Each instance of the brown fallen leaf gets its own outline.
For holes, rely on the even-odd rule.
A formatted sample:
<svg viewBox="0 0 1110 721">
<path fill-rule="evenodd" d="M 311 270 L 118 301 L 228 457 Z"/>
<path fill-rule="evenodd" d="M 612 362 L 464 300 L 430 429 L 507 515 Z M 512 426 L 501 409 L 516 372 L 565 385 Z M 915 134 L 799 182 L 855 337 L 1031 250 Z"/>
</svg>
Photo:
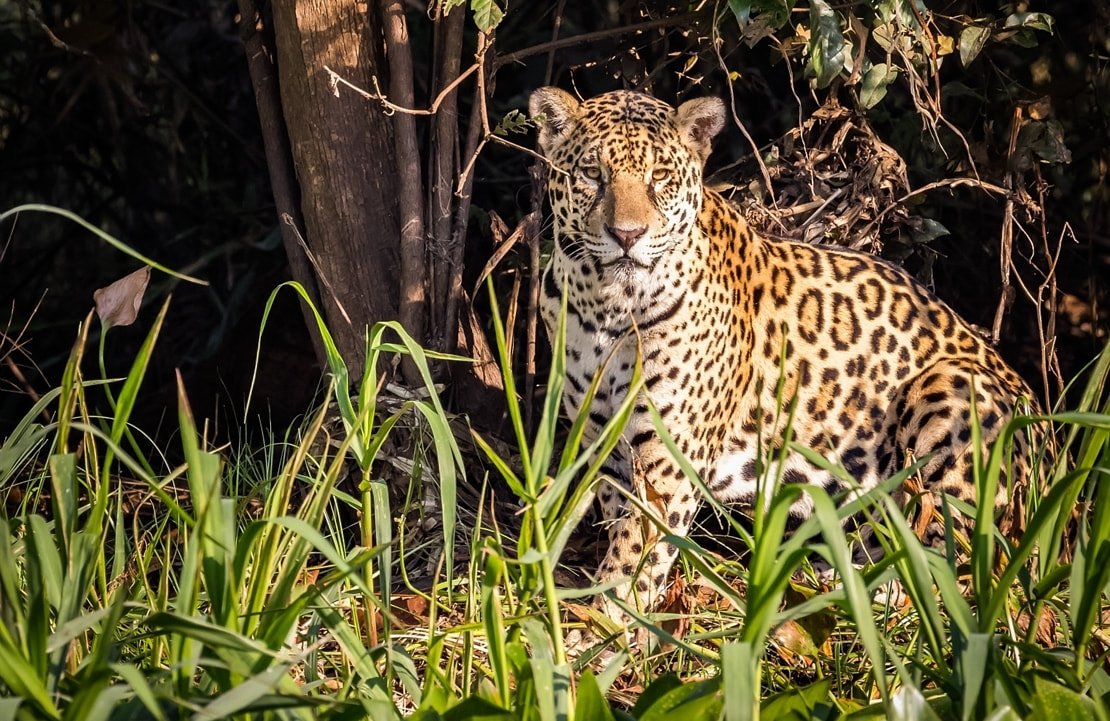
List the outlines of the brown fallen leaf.
<svg viewBox="0 0 1110 721">
<path fill-rule="evenodd" d="M 107 328 L 118 326 L 127 326 L 133 323 L 137 317 L 141 302 L 149 281 L 151 270 L 150 265 L 144 267 L 112 283 L 108 286 L 96 290 L 93 295 L 97 313 L 103 325 Z"/>
</svg>

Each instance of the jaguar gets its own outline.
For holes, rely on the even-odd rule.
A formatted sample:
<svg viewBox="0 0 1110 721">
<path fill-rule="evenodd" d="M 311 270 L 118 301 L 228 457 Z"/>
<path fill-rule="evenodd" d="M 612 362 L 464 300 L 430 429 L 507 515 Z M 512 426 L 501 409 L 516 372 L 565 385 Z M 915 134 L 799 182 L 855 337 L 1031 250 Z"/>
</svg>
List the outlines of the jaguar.
<svg viewBox="0 0 1110 721">
<path fill-rule="evenodd" d="M 588 413 L 586 439 L 595 438 L 633 392 L 633 409 L 618 444 L 606 460 L 597 495 L 609 544 L 595 580 L 612 585 L 615 598 L 646 610 L 659 602 L 677 549 L 661 537 L 688 534 L 705 487 L 719 502 L 752 508 L 765 478 L 802 487 L 789 512 L 799 522 L 813 513 L 812 487 L 845 499 L 917 462 L 916 482 L 895 490 L 904 505 L 917 496 L 915 531 L 932 546 L 945 542 L 943 493 L 975 505 L 972 414 L 977 416 L 983 450 L 989 449 L 1013 415 L 1037 413 L 1037 402 L 1026 383 L 969 324 L 902 268 L 863 252 L 765 237 L 752 229 L 736 206 L 702 182 L 713 141 L 728 121 L 725 103 L 714 97 L 687 100 L 676 108 L 641 92 L 615 90 L 583 101 L 556 87 L 541 87 L 531 94 L 528 107 L 538 126 L 537 144 L 546 161 L 555 246 L 542 280 L 541 314 L 551 338 L 564 326 L 566 371 L 564 411 L 572 418 Z M 1018 532 L 1039 438 L 1036 425 L 1015 433 L 1013 452 L 993 503 L 1001 528 Z M 655 428 L 654 414 L 705 484 L 692 481 Z M 848 471 L 855 485 L 792 450 L 790 439 Z M 601 595 L 594 604 L 621 627 L 630 621 L 612 596 Z M 973 520 L 953 511 L 956 531 L 964 532 Z"/>
</svg>

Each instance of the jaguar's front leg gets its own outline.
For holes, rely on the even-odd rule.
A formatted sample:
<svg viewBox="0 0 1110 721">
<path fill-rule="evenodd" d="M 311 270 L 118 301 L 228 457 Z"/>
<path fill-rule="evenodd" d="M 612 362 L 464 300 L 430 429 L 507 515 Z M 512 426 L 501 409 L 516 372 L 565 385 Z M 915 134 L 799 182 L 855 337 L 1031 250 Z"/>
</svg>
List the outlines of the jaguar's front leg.
<svg viewBox="0 0 1110 721">
<path fill-rule="evenodd" d="M 674 546 L 661 540 L 664 535 L 686 536 L 697 506 L 697 492 L 665 448 L 652 456 L 638 458 L 629 467 L 631 477 L 624 492 L 612 486 L 599 491 L 608 527 L 609 547 L 596 575 L 599 583 L 619 582 L 609 593 L 630 607 L 645 611 L 653 609 L 663 595 L 669 572 L 678 552 Z M 620 627 L 628 627 L 633 619 L 608 595 L 600 595 L 594 605 Z M 641 628 L 630 640 L 641 641 L 645 640 L 645 631 Z"/>
</svg>

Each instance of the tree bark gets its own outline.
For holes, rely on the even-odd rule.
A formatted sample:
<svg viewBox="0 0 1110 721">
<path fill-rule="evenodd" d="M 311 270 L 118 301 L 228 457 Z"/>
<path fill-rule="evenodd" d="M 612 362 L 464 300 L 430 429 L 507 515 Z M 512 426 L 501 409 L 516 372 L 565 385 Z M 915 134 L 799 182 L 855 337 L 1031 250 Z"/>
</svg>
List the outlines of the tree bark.
<svg viewBox="0 0 1110 721">
<path fill-rule="evenodd" d="M 335 92 L 325 65 L 356 86 L 373 90 L 383 67 L 381 25 L 376 4 L 274 0 L 273 12 L 282 107 L 301 193 L 300 206 L 304 219 L 306 249 L 315 273 L 325 319 L 354 381 L 360 377 L 364 362 L 366 327 L 378 321 L 398 318 L 399 238 L 397 175 L 391 120 L 355 92 Z"/>
</svg>

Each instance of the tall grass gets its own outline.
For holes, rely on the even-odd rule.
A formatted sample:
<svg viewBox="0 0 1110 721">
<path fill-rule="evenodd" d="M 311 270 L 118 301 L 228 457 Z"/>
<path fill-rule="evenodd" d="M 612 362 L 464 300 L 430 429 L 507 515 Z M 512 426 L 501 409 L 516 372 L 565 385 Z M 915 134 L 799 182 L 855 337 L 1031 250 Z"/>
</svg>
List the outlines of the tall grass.
<svg viewBox="0 0 1110 721">
<path fill-rule="evenodd" d="M 666 539 L 678 547 L 687 607 L 635 614 L 652 642 L 628 648 L 622 630 L 593 617 L 604 656 L 568 657 L 566 607 L 610 588 L 566 589 L 556 583 L 558 564 L 591 504 L 603 457 L 618 441 L 632 404 L 626 403 L 592 443 L 584 444 L 585 418 L 560 423 L 564 347 L 558 340 L 536 433 L 526 434 L 511 373 L 505 373 L 513 440 L 509 455 L 494 440 L 472 435 L 483 461 L 457 442 L 463 422 L 446 414 L 435 392 L 426 354 L 393 323 L 368 330 L 366 373 L 353 380 L 320 321 L 330 364 L 330 398 L 293 433 L 276 432 L 253 446 L 215 449 L 179 381 L 176 446 L 150 455 L 131 421 L 165 317 L 163 305 L 124 379 L 83 376 L 91 317 L 80 329 L 59 388 L 46 395 L 0 445 L 0 495 L 6 498 L 0 574 L 0 719 L 227 718 L 609 719 L 614 718 L 841 719 L 1107 718 L 1109 641 L 1103 631 L 1110 580 L 1110 460 L 1109 349 L 1095 363 L 1076 407 L 1041 419 L 1056 426 L 1065 448 L 1029 503 L 1025 534 L 1015 541 L 1001 535 L 986 509 L 979 509 L 968 564 L 962 566 L 918 541 L 893 495 L 913 469 L 845 502 L 813 489 L 814 517 L 787 533 L 787 513 L 798 492 L 768 472 L 759 509 L 750 520 L 716 508 L 742 552 L 722 557 L 699 546 L 696 536 Z M 380 458 L 386 438 L 401 431 L 421 439 L 406 496 L 418 505 L 432 488 L 444 516 L 434 538 L 420 538 L 406 524 L 408 509 L 392 505 Z M 411 356 L 430 390 L 423 398 L 387 405 L 376 369 L 394 352 Z M 842 520 L 860 510 L 870 514 L 888 553 L 872 566 L 857 568 Z M 991 497 L 1008 461 L 1005 441 L 976 463 L 981 497 Z M 441 550 L 431 588 L 411 583 L 410 564 L 432 544 Z M 511 491 L 519 508 L 515 523 L 495 514 L 488 468 Z M 845 471 L 797 444 L 767 454 L 763 468 L 776 469 L 774 453 L 798 452 L 851 483 Z M 92 385 L 108 388 L 109 412 L 99 416 L 85 395 Z M 832 586 L 804 580 L 817 562 L 834 569 Z M 425 611 L 397 614 L 399 596 L 424 598 Z M 494 328 L 503 367 L 509 369 L 504 329 L 495 311 Z M 876 596 L 896 580 L 908 604 Z M 464 508 L 463 484 L 479 493 L 480 503 Z M 1031 419 L 1018 418 L 1003 432 L 1006 438 Z M 342 484 L 353 462 L 355 482 Z"/>
</svg>

